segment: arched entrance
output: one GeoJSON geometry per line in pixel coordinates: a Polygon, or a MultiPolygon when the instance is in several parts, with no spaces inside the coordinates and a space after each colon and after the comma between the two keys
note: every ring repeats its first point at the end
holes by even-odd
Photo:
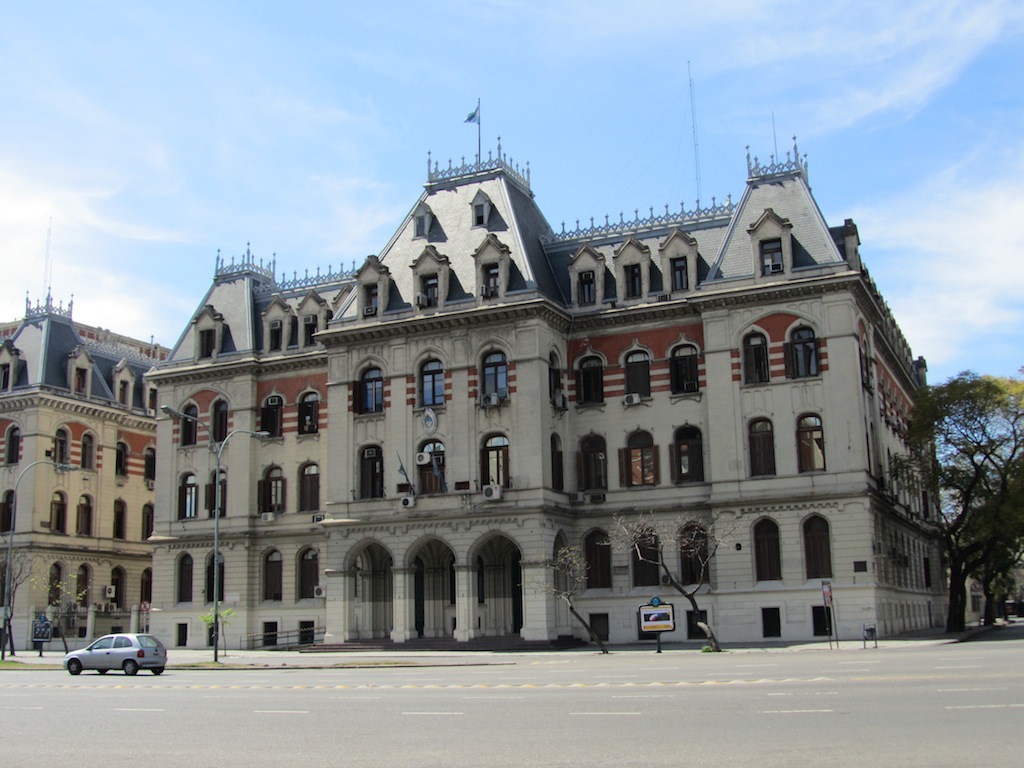
{"type": "Polygon", "coordinates": [[[498,534],[483,541],[471,555],[471,565],[475,565],[474,580],[476,604],[476,634],[494,636],[519,634],[523,626],[523,594],[521,560],[522,556],[519,547],[508,537],[498,534]]]}
{"type": "Polygon", "coordinates": [[[352,635],[359,639],[381,639],[389,637],[394,624],[393,609],[393,559],[389,551],[377,542],[371,542],[360,548],[352,555],[349,568],[352,575],[352,591],[350,595],[352,635]]]}
{"type": "Polygon", "coordinates": [[[412,587],[414,607],[413,618],[415,637],[451,637],[455,629],[456,587],[455,557],[452,549],[440,540],[431,539],[415,550],[411,560],[413,583],[412,587]]]}

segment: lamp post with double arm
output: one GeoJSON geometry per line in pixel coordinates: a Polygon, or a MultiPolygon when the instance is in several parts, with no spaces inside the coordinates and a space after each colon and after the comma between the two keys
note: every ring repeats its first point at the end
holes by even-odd
{"type": "Polygon", "coordinates": [[[16,521],[16,513],[19,485],[28,471],[37,466],[46,464],[54,467],[55,471],[61,472],[78,470],[77,466],[56,462],[51,459],[32,461],[20,471],[14,483],[11,505],[9,512],[10,525],[7,534],[7,555],[4,588],[3,621],[3,643],[0,647],[0,660],[6,659],[6,646],[11,642],[12,655],[14,655],[13,644],[10,640],[12,629],[13,568],[14,540],[16,521]]]}
{"type": "Polygon", "coordinates": [[[174,419],[191,421],[207,430],[210,437],[209,450],[215,457],[215,491],[212,594],[213,606],[213,620],[212,624],[213,636],[214,662],[219,662],[219,632],[220,572],[219,531],[222,508],[221,460],[223,452],[231,438],[237,434],[246,434],[253,438],[264,439],[270,436],[270,432],[241,429],[234,429],[227,433],[222,441],[218,443],[213,441],[213,434],[205,423],[195,416],[177,410],[164,404],[161,408],[163,413],[174,419]]]}

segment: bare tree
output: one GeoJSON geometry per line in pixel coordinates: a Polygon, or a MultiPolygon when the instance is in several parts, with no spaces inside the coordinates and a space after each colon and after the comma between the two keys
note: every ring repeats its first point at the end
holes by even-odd
{"type": "MultiPolygon", "coordinates": [[[[705,518],[678,516],[670,518],[659,518],[650,513],[627,517],[615,516],[612,539],[616,546],[630,552],[637,562],[650,564],[656,567],[661,576],[660,581],[674,589],[687,600],[695,616],[702,615],[697,598],[703,588],[705,594],[710,590],[709,565],[725,532],[715,530],[705,518]],[[678,561],[679,572],[674,571],[673,566],[678,561]]],[[[697,625],[705,634],[708,648],[716,652],[723,650],[708,622],[698,620],[697,625]]]]}
{"type": "Polygon", "coordinates": [[[580,548],[567,546],[559,548],[548,567],[555,573],[552,581],[538,585],[540,590],[563,601],[571,614],[586,630],[590,639],[597,644],[602,654],[607,654],[608,650],[601,639],[575,607],[575,597],[585,587],[586,573],[588,567],[585,556],[580,548]]]}
{"type": "MultiPolygon", "coordinates": [[[[11,581],[8,611],[3,621],[3,626],[0,630],[0,647],[6,648],[8,644],[10,656],[15,656],[15,648],[12,630],[15,600],[19,586],[30,578],[31,564],[24,551],[16,550],[11,560],[11,581]]],[[[6,547],[0,554],[0,582],[5,581],[7,577],[7,552],[6,547]]],[[[0,588],[0,595],[5,594],[5,586],[0,588]]]]}

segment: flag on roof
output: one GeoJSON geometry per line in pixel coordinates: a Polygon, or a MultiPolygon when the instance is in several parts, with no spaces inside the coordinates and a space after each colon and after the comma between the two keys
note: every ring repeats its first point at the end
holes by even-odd
{"type": "Polygon", "coordinates": [[[469,123],[475,123],[479,124],[480,116],[480,108],[479,104],[467,117],[464,122],[469,123]]]}

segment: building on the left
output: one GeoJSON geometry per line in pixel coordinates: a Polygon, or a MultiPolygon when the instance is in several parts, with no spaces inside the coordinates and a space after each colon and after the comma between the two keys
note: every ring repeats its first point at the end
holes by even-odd
{"type": "Polygon", "coordinates": [[[156,459],[155,421],[156,389],[146,381],[146,373],[167,356],[169,350],[153,343],[72,321],[72,303],[65,308],[47,296],[44,302],[26,303],[24,320],[0,325],[0,537],[0,594],[8,595],[6,581],[10,575],[11,634],[16,649],[32,648],[32,620],[45,612],[71,645],[109,631],[139,631],[148,621],[146,610],[152,594],[151,550],[147,541],[153,530],[156,459]],[[72,471],[58,471],[54,464],[70,467],[72,471]]]}

